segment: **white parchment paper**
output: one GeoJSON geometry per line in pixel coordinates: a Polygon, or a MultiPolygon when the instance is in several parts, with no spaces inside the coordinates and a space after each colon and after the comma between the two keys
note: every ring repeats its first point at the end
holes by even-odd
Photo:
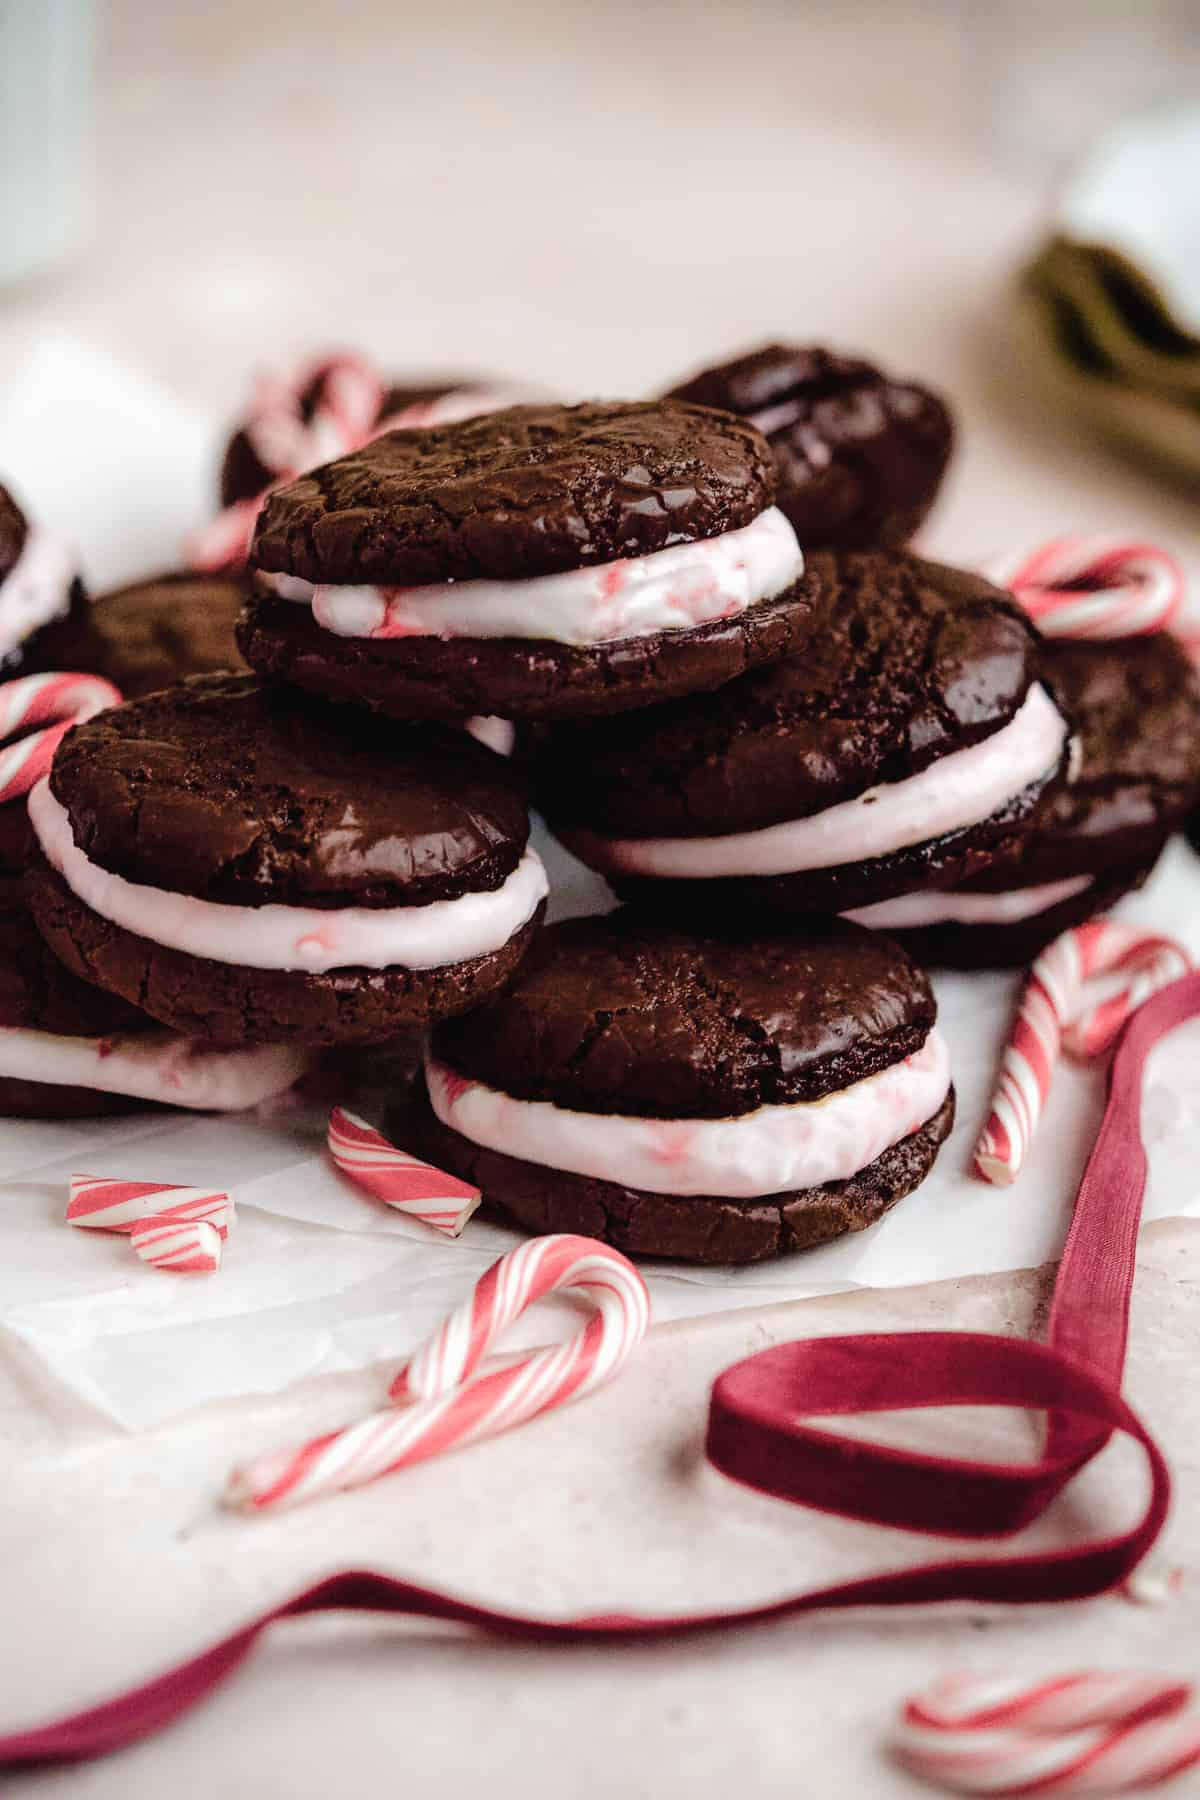
{"type": "MultiPolygon", "coordinates": [[[[475,1219],[453,1244],[388,1211],[346,1183],[323,1158],[324,1112],[284,1111],[269,1118],[147,1113],[103,1122],[0,1121],[0,1345],[50,1406],[63,1389],[125,1429],[141,1429],[215,1399],[279,1390],[306,1377],[395,1361],[458,1302],[516,1235],[475,1219]],[[220,1273],[210,1279],[172,1277],[139,1265],[123,1238],[67,1228],[63,1216],[72,1171],[228,1188],[240,1214],[220,1273]]],[[[1010,976],[948,976],[936,983],[958,1091],[958,1125],[929,1179],[876,1227],[820,1250],[744,1270],[698,1270],[667,1264],[645,1265],[657,1322],[854,1287],[889,1287],[1039,1265],[1057,1252],[1102,1102],[1101,1072],[1063,1065],[1027,1170],[1012,1189],[990,1188],[967,1175],[971,1149],[986,1109],[1016,990],[1010,976]]],[[[40,344],[0,408],[0,474],[31,508],[77,542],[93,587],[130,579],[177,561],[180,535],[210,504],[218,433],[212,421],[189,414],[162,388],[72,339],[54,338],[40,344]]],[[[1200,1029],[1185,1026],[1154,1053],[1146,1085],[1144,1124],[1152,1161],[1146,1218],[1200,1214],[1200,1029]]],[[[1183,940],[1200,956],[1200,860],[1178,841],[1146,889],[1121,910],[1183,940]]],[[[605,888],[553,843],[541,843],[556,884],[555,917],[606,905],[605,888]]],[[[565,1306],[540,1309],[514,1333],[513,1344],[536,1342],[573,1326],[574,1314],[565,1306]]]]}

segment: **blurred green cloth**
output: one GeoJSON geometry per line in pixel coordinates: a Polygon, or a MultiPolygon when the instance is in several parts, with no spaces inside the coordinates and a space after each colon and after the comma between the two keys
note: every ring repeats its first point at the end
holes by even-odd
{"type": "Polygon", "coordinates": [[[1021,309],[1036,341],[1098,423],[1130,442],[1191,475],[1200,474],[1200,339],[1177,323],[1155,282],[1124,255],[1107,245],[1079,243],[1056,233],[1021,273],[1019,284],[1021,309]]]}

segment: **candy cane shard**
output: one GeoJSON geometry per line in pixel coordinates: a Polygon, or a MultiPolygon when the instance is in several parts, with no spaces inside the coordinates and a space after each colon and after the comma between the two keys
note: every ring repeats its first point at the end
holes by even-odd
{"type": "Polygon", "coordinates": [[[568,1234],[532,1239],[500,1259],[482,1278],[470,1299],[452,1313],[401,1371],[391,1389],[394,1398],[410,1401],[288,1451],[266,1454],[233,1473],[226,1492],[226,1504],[252,1511],[275,1509],[356,1487],[389,1473],[510,1429],[593,1390],[618,1372],[649,1327],[649,1296],[639,1272],[621,1253],[597,1241],[568,1234]],[[597,1310],[582,1330],[569,1342],[529,1353],[502,1368],[479,1374],[480,1364],[509,1324],[544,1294],[572,1289],[584,1292],[597,1310]]]}
{"type": "Polygon", "coordinates": [[[214,1225],[198,1219],[178,1219],[168,1214],[136,1221],[130,1231],[131,1243],[139,1258],[151,1266],[178,1273],[213,1273],[221,1267],[223,1242],[220,1232],[214,1225]]]}
{"type": "Polygon", "coordinates": [[[121,703],[122,696],[116,686],[102,678],[85,674],[63,672],[25,676],[0,685],[0,806],[24,796],[49,772],[57,746],[75,723],[82,723],[101,711],[121,703]]]}
{"type": "Polygon", "coordinates": [[[1108,919],[1097,919],[1063,933],[1036,959],[1021,999],[988,1118],[975,1150],[975,1172],[985,1181],[1004,1185],[1016,1179],[1025,1161],[1047,1099],[1062,1048],[1087,1059],[1109,1050],[1130,1016],[1151,994],[1187,973],[1192,963],[1187,951],[1172,939],[1108,919]],[[1128,971],[1128,978],[1113,992],[1085,1006],[1085,986],[1091,979],[1115,971],[1128,971]]]}
{"type": "Polygon", "coordinates": [[[1109,639],[1159,632],[1173,625],[1184,601],[1187,583],[1181,565],[1164,548],[1139,540],[1097,535],[1056,537],[1030,553],[989,558],[982,571],[999,586],[1007,587],[1046,637],[1109,639]]]}
{"type": "Polygon", "coordinates": [[[177,1221],[204,1222],[214,1227],[223,1241],[227,1237],[236,1217],[232,1197],[224,1191],[78,1174],[70,1175],[66,1221],[75,1226],[131,1234],[138,1222],[166,1215],[177,1221]]]}
{"type": "Polygon", "coordinates": [[[1086,1671],[1034,1682],[1022,1677],[958,1674],[936,1685],[928,1694],[907,1702],[890,1748],[895,1759],[911,1772],[952,1793],[996,1795],[1041,1794],[1114,1795],[1154,1785],[1200,1763],[1200,1713],[1190,1684],[1167,1675],[1112,1671],[1086,1671]]]}
{"type": "Polygon", "coordinates": [[[447,1236],[457,1238],[482,1201],[482,1191],[399,1149],[358,1115],[336,1106],[330,1115],[327,1133],[328,1150],[337,1168],[392,1209],[426,1223],[447,1236]]]}

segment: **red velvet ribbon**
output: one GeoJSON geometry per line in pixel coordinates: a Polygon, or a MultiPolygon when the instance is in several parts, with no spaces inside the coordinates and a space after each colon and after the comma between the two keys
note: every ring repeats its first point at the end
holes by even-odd
{"type": "Polygon", "coordinates": [[[1163,1035],[1200,1012],[1200,971],[1159,992],[1132,1017],[1111,1065],[1106,1113],[1080,1187],[1056,1286],[1047,1345],[977,1333],[926,1332],[823,1338],[770,1348],[729,1368],[713,1385],[707,1456],[725,1474],[765,1493],[851,1518],[961,1538],[988,1539],[1016,1532],[1035,1519],[1116,1431],[1139,1443],[1149,1466],[1151,1492],[1140,1520],[1118,1535],[1042,1553],[950,1558],[870,1575],[756,1606],[677,1616],[596,1614],[566,1620],[502,1611],[370,1570],[347,1570],[285,1600],[225,1639],[140,1687],[80,1713],[0,1739],[0,1767],[99,1756],[150,1735],[199,1702],[237,1668],[269,1624],[290,1617],[334,1609],[420,1616],[461,1623],[499,1636],[559,1644],[665,1638],[819,1611],[966,1600],[1015,1605],[1091,1597],[1126,1579],[1158,1537],[1169,1505],[1169,1475],[1159,1448],[1120,1395],[1136,1243],[1146,1172],[1139,1118],[1142,1073],[1148,1052],[1163,1035]],[[810,1419],[947,1405],[1004,1406],[1046,1411],[1048,1423],[1042,1454],[1027,1464],[984,1464],[883,1446],[820,1429],[810,1419]]]}

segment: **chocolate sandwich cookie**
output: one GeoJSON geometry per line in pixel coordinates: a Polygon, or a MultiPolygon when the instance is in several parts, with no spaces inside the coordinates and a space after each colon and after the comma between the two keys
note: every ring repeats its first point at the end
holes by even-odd
{"type": "Polygon", "coordinates": [[[398,727],[264,690],[251,676],[198,677],[97,717],[67,735],[45,780],[30,795],[30,813],[42,854],[28,881],[43,936],[73,972],[137,1004],[171,1028],[238,1045],[278,1041],[309,1045],[382,1041],[478,1003],[510,975],[538,927],[546,891],[545,870],[529,847],[526,799],[504,761],[457,729],[398,727]]]}
{"type": "Polygon", "coordinates": [[[62,648],[86,613],[86,593],[70,550],[49,532],[30,522],[7,489],[0,485],[0,679],[65,666],[62,648]]]}
{"type": "Polygon", "coordinates": [[[669,397],[725,409],[748,419],[770,440],[778,475],[778,505],[793,524],[803,548],[901,546],[913,536],[931,508],[951,454],[954,435],[952,418],[944,401],[925,387],[892,379],[867,362],[817,347],[773,344],[703,372],[672,390],[669,397]]]}
{"type": "Polygon", "coordinates": [[[467,1018],[443,1024],[433,1034],[424,1093],[392,1120],[399,1141],[482,1188],[492,1212],[535,1233],[565,1231],[600,1237],[627,1252],[712,1264],[750,1262],[809,1247],[872,1223],[923,1180],[952,1124],[954,1103],[946,1047],[935,1027],[936,1005],[928,980],[897,944],[839,921],[816,921],[800,932],[735,940],[678,930],[624,912],[557,924],[543,933],[508,989],[467,1018]]]}
{"type": "Polygon", "coordinates": [[[617,719],[542,728],[534,748],[536,798],[555,832],[623,895],[676,917],[782,915],[844,911],[902,894],[958,882],[981,869],[1018,835],[1067,760],[1068,726],[1040,678],[1040,638],[1009,597],[975,576],[900,553],[874,552],[810,558],[813,603],[810,640],[803,653],[748,675],[701,699],[685,699],[617,719]]]}
{"type": "Polygon", "coordinates": [[[1018,845],[970,882],[949,892],[913,894],[854,913],[863,924],[898,933],[925,960],[958,967],[1023,966],[1060,933],[1104,911],[1147,879],[1168,839],[1200,797],[1200,678],[1176,640],[1165,633],[1111,642],[1053,641],[1043,649],[1044,671],[1072,718],[1079,744],[1067,781],[1048,794],[1018,845]]]}
{"type": "Polygon", "coordinates": [[[777,658],[803,641],[813,600],[794,532],[773,504],[774,474],[768,446],[754,429],[726,414],[677,403],[517,407],[442,429],[394,432],[272,493],[260,518],[252,556],[261,592],[239,630],[246,659],[265,676],[400,717],[498,715],[513,719],[608,714],[719,686],[747,669],[777,658]]]}
{"type": "Polygon", "coordinates": [[[0,807],[0,1116],[54,1118],[97,1116],[158,1104],[201,1110],[239,1110],[281,1094],[306,1072],[311,1057],[292,1045],[236,1050],[184,1038],[164,1030],[133,1003],[84,981],[60,962],[40,935],[28,908],[23,879],[34,841],[21,803],[0,807]]]}
{"type": "Polygon", "coordinates": [[[234,636],[236,623],[250,592],[247,579],[236,574],[171,572],[96,596],[76,629],[64,634],[62,647],[66,666],[104,675],[129,701],[193,675],[246,669],[234,636]]]}
{"type": "Polygon", "coordinates": [[[354,398],[355,434],[365,438],[374,431],[439,424],[478,415],[535,396],[514,386],[478,376],[437,374],[382,383],[361,359],[331,356],[308,365],[290,379],[269,378],[261,384],[254,404],[227,444],[220,472],[220,497],[223,507],[257,497],[276,481],[350,446],[341,441],[344,429],[336,388],[348,365],[357,389],[354,398]]]}

